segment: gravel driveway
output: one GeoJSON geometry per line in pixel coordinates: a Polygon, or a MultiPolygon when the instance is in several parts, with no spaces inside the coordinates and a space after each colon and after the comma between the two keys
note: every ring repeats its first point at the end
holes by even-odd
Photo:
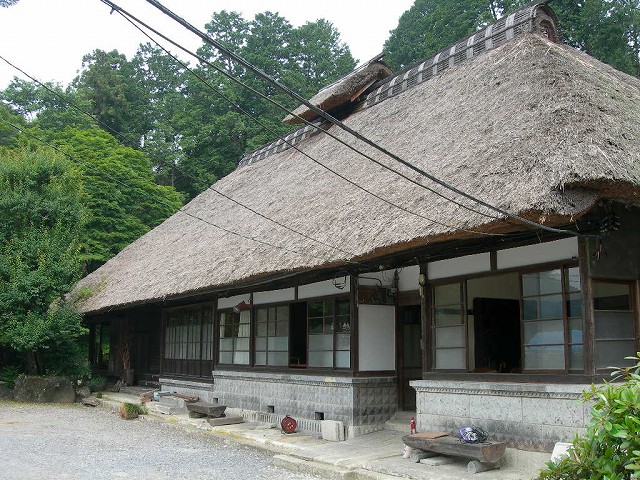
{"type": "Polygon", "coordinates": [[[0,402],[0,479],[75,479],[101,480],[105,479],[167,480],[188,479],[286,479],[299,480],[315,478],[293,473],[270,465],[268,456],[245,448],[229,445],[203,432],[192,431],[148,417],[130,421],[121,420],[114,412],[75,405],[23,404],[0,402]]]}

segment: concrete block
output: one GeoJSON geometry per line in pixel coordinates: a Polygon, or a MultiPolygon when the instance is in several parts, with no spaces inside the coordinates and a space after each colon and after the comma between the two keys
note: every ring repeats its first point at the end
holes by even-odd
{"type": "Polygon", "coordinates": [[[339,421],[329,420],[322,420],[321,423],[321,432],[323,440],[334,441],[345,441],[345,431],[343,422],[339,421]]]}
{"type": "Polygon", "coordinates": [[[210,418],[206,421],[212,426],[222,426],[226,425],[239,424],[244,422],[243,416],[229,416],[231,417],[210,418]]]}
{"type": "Polygon", "coordinates": [[[430,466],[437,466],[451,464],[456,461],[451,457],[439,456],[435,456],[430,458],[424,458],[420,460],[420,463],[430,466]]]}
{"type": "Polygon", "coordinates": [[[560,461],[564,457],[569,455],[569,451],[572,446],[572,443],[564,442],[557,442],[554,447],[551,457],[551,461],[556,462],[560,461]]]}
{"type": "Polygon", "coordinates": [[[168,395],[160,397],[160,399],[159,403],[162,405],[176,407],[183,409],[186,408],[186,402],[185,400],[181,398],[168,395]]]}

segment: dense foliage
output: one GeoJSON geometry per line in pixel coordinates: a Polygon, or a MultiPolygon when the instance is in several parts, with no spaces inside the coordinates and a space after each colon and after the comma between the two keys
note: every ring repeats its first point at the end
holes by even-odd
{"type": "Polygon", "coordinates": [[[575,439],[569,455],[556,463],[550,462],[547,468],[540,473],[539,479],[556,480],[622,480],[640,478],[640,358],[634,358],[637,365],[615,372],[614,375],[623,379],[622,383],[606,383],[598,387],[592,386],[592,389],[584,394],[585,400],[594,402],[591,412],[592,416],[585,435],[575,439]]]}
{"type": "Polygon", "coordinates": [[[23,362],[32,373],[79,375],[85,372],[86,362],[77,339],[86,333],[81,324],[81,316],[60,299],[79,277],[81,269],[79,233],[86,221],[86,212],[81,201],[82,186],[79,178],[68,162],[49,152],[16,151],[0,153],[0,226],[0,346],[23,354],[23,362]]]}
{"type": "MultiPolygon", "coordinates": [[[[527,0],[416,0],[413,6],[401,16],[398,26],[391,34],[385,45],[386,59],[393,68],[400,69],[436,52],[475,32],[509,12],[527,3],[527,0]]],[[[619,69],[633,75],[640,76],[640,0],[555,0],[550,5],[558,16],[561,29],[566,42],[619,69]]]]}

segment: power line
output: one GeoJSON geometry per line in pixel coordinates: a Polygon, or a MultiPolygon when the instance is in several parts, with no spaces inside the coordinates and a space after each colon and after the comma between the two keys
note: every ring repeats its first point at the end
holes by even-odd
{"type": "Polygon", "coordinates": [[[297,118],[307,125],[314,129],[321,131],[336,141],[370,161],[412,183],[442,198],[474,213],[489,218],[496,220],[504,220],[502,219],[477,210],[447,196],[442,193],[407,176],[351,145],[331,132],[324,130],[318,125],[308,120],[301,117],[291,110],[266,95],[243,82],[235,77],[224,69],[210,62],[206,59],[190,51],[181,45],[166,36],[125,10],[108,0],[100,0],[132,23],[130,19],[138,23],[158,35],[178,48],[214,69],[232,81],[287,113],[297,118]]]}
{"type": "MultiPolygon", "coordinates": [[[[299,251],[258,239],[254,237],[250,237],[214,223],[180,208],[177,211],[194,219],[205,223],[226,233],[270,247],[286,251],[300,256],[314,258],[326,262],[330,260],[326,258],[304,252],[299,251]]],[[[0,119],[3,122],[21,133],[42,143],[68,158],[75,163],[79,164],[89,169],[98,170],[95,166],[82,161],[78,159],[57,147],[37,136],[4,119],[0,119]]],[[[132,190],[137,188],[112,176],[99,172],[99,175],[108,180],[132,190]]],[[[164,201],[154,197],[138,188],[137,190],[144,196],[173,210],[175,207],[164,201]]],[[[344,260],[348,263],[355,263],[348,260],[344,260]]]]}
{"type": "MultiPolygon", "coordinates": [[[[156,0],[145,0],[150,4],[199,37],[204,41],[217,49],[224,55],[252,71],[256,75],[265,80],[304,105],[318,115],[363,142],[405,166],[443,187],[478,204],[503,215],[533,227],[557,233],[579,236],[582,234],[569,230],[552,228],[530,220],[502,209],[471,195],[417,167],[357,132],[310,102],[306,99],[264,72],[217,41],[193,26],[170,10],[165,7],[156,0]]],[[[108,0],[100,0],[110,5],[117,10],[118,7],[108,0]]]]}
{"type": "MultiPolygon", "coordinates": [[[[99,124],[103,126],[116,136],[125,139],[124,135],[102,121],[95,115],[82,109],[76,104],[26,72],[12,63],[0,54],[0,59],[23,74],[46,90],[72,107],[81,113],[87,115],[99,124]]],[[[279,226],[310,240],[347,255],[355,257],[356,255],[341,248],[314,238],[304,233],[285,225],[278,221],[267,216],[221,192],[212,186],[207,187],[226,199],[279,226]]],[[[184,67],[191,71],[188,67],[167,51],[167,53],[184,67]]],[[[183,175],[195,180],[195,178],[185,172],[177,170],[183,175]]],[[[163,47],[156,42],[157,46],[163,47]]],[[[152,37],[147,37],[149,38],[153,41],[152,37]]],[[[197,73],[192,72],[195,76],[197,73]]]]}
{"type": "MultiPolygon", "coordinates": [[[[139,23],[183,51],[215,69],[238,84],[258,95],[287,112],[294,115],[290,110],[237,79],[219,67],[187,49],[129,13],[122,9],[113,7],[119,14],[196,77],[221,97],[241,112],[245,114],[268,132],[276,136],[282,141],[312,161],[354,186],[382,201],[409,214],[417,216],[431,222],[453,230],[488,236],[503,236],[507,234],[483,232],[454,226],[422,215],[390,201],[374,193],[320,162],[302,150],[284,137],[278,134],[270,127],[253,115],[245,110],[223,94],[216,88],[181,61],[140,28],[135,22],[139,23]]],[[[324,132],[368,159],[419,186],[426,189],[475,213],[497,220],[498,218],[472,209],[451,199],[416,181],[405,176],[349,145],[329,132],[324,132]]],[[[303,119],[307,123],[315,128],[319,127],[303,119]]],[[[112,3],[100,0],[110,5],[112,3]]]]}

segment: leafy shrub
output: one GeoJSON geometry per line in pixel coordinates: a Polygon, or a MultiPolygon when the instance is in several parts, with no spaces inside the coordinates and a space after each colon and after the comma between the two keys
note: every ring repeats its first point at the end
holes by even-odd
{"type": "Polygon", "coordinates": [[[120,414],[122,418],[127,419],[132,419],[136,418],[140,415],[148,414],[147,408],[141,405],[131,403],[127,402],[128,403],[123,403],[120,407],[120,414]]]}
{"type": "Polygon", "coordinates": [[[104,377],[99,375],[95,375],[97,376],[93,376],[87,383],[88,388],[89,387],[91,392],[98,392],[102,390],[106,384],[108,379],[104,377]]]}
{"type": "Polygon", "coordinates": [[[622,383],[610,383],[605,381],[603,385],[597,387],[592,385],[591,390],[584,393],[583,397],[587,401],[594,401],[591,419],[584,436],[576,438],[568,455],[557,462],[549,462],[546,469],[540,472],[539,479],[560,480],[623,480],[640,478],[640,351],[636,357],[626,357],[637,362],[635,366],[617,370],[612,373],[616,380],[623,379],[622,383]]]}
{"type": "Polygon", "coordinates": [[[22,369],[16,366],[9,365],[4,367],[0,368],[0,381],[6,382],[7,386],[11,389],[13,389],[16,380],[19,375],[23,373],[22,369]]]}

